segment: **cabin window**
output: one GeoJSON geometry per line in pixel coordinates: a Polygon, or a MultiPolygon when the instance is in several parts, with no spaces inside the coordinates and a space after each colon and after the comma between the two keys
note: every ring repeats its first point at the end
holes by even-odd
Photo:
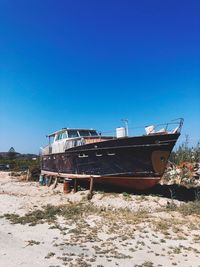
{"type": "Polygon", "coordinates": [[[85,137],[90,136],[90,135],[89,131],[85,130],[79,130],[79,133],[81,137],[85,137]]]}
{"type": "Polygon", "coordinates": [[[64,139],[67,138],[67,133],[65,131],[62,135],[63,140],[64,139]]]}
{"type": "Polygon", "coordinates": [[[98,135],[96,131],[89,131],[90,135],[93,136],[97,136],[98,135]]]}
{"type": "Polygon", "coordinates": [[[79,137],[78,132],[75,130],[69,130],[68,133],[68,137],[71,138],[79,137]]]}
{"type": "Polygon", "coordinates": [[[57,134],[56,138],[56,142],[57,141],[62,139],[62,133],[58,133],[60,134],[57,134]]]}

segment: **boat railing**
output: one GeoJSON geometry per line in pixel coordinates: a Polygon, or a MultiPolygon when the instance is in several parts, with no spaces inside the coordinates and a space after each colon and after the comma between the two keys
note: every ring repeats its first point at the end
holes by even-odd
{"type": "MultiPolygon", "coordinates": [[[[139,126],[131,127],[128,128],[129,132],[129,136],[139,136],[143,134],[144,134],[144,128],[147,135],[152,134],[165,134],[176,133],[180,133],[183,125],[184,120],[183,118],[179,118],[169,122],[152,125],[145,126],[143,125],[139,126]]],[[[102,135],[113,136],[117,135],[115,134],[117,133],[113,131],[110,131],[106,132],[102,132],[102,135]]]]}
{"type": "Polygon", "coordinates": [[[179,118],[179,119],[172,120],[171,122],[159,124],[154,126],[154,131],[157,132],[162,132],[162,131],[166,133],[180,133],[183,125],[184,120],[183,118],[179,118]]]}

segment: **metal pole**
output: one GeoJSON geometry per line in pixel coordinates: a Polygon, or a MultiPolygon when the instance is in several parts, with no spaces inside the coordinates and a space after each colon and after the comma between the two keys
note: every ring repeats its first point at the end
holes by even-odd
{"type": "Polygon", "coordinates": [[[129,135],[128,131],[129,133],[128,124],[128,119],[123,119],[121,120],[125,123],[126,133],[127,137],[129,135]]]}

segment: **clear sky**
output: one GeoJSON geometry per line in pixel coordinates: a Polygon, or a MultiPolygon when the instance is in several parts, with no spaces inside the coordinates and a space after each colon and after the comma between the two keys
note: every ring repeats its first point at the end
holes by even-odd
{"type": "Polygon", "coordinates": [[[7,151],[12,145],[19,152],[29,152],[38,153],[40,146],[46,143],[45,135],[62,127],[83,127],[96,128],[102,131],[112,131],[121,124],[121,118],[128,118],[131,127],[161,122],[165,122],[178,117],[183,117],[185,121],[182,138],[189,133],[191,142],[196,143],[200,138],[200,0],[194,0],[90,0],[0,0],[0,151],[7,151]]]}

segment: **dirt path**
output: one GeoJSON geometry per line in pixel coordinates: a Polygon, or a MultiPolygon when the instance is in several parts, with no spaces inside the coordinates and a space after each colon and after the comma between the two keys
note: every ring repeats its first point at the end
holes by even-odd
{"type": "MultiPolygon", "coordinates": [[[[34,182],[21,182],[17,178],[11,177],[5,172],[0,172],[0,266],[11,267],[23,266],[28,267],[35,267],[46,266],[50,267],[67,266],[131,266],[165,266],[196,267],[200,266],[200,218],[197,214],[185,215],[178,210],[167,210],[166,207],[169,203],[169,199],[152,196],[137,196],[125,194],[116,194],[95,193],[91,201],[86,200],[88,191],[81,191],[75,194],[71,193],[67,195],[62,194],[62,184],[55,189],[42,186],[34,182]],[[43,208],[46,204],[51,206],[43,208]],[[63,209],[58,208],[61,204],[63,209]]],[[[174,203],[178,208],[182,203],[176,200],[174,203]]]]}

